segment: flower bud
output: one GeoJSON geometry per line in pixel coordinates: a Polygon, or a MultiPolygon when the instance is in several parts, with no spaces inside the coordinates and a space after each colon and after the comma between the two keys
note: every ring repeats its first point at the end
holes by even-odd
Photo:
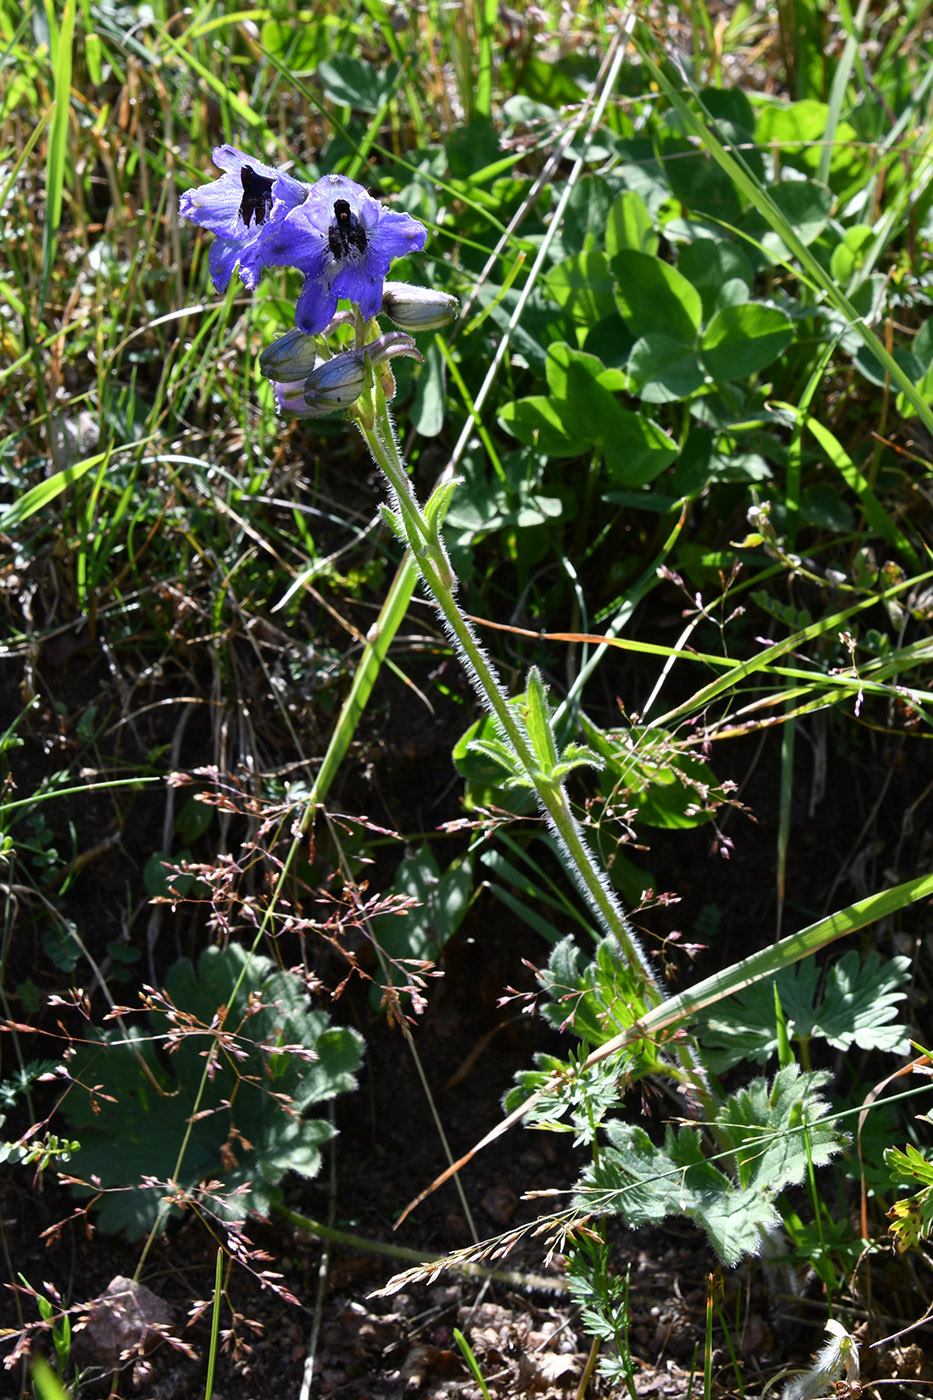
{"type": "Polygon", "coordinates": [[[272,387],[278,412],[299,416],[311,416],[311,412],[306,405],[304,398],[304,381],[284,382],[272,381],[272,387]]]}
{"type": "Polygon", "coordinates": [[[261,353],[259,361],[261,372],[267,379],[294,383],[304,380],[313,372],[318,356],[318,346],[314,337],[294,328],[274,341],[261,353]]]}
{"type": "Polygon", "coordinates": [[[327,325],[319,334],[325,339],[341,326],[348,325],[355,328],[358,318],[356,311],[352,308],[336,312],[327,325]]]}
{"type": "Polygon", "coordinates": [[[304,387],[305,413],[316,417],[346,407],[355,401],[365,389],[367,377],[365,352],[357,350],[342,353],[320,364],[308,377],[304,387]]]}
{"type": "Polygon", "coordinates": [[[431,330],[444,326],[454,319],[459,309],[458,299],[444,292],[397,282],[385,282],[383,292],[382,311],[397,325],[404,330],[413,332],[431,330]]]}

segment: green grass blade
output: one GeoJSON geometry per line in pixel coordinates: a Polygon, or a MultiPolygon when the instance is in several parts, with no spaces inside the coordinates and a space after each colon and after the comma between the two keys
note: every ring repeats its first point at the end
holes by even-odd
{"type": "Polygon", "coordinates": [[[60,24],[56,25],[50,15],[50,28],[53,58],[54,103],[50,124],[46,168],[46,202],[42,262],[38,297],[37,322],[41,319],[55,256],[61,219],[69,142],[70,108],[75,10],[75,0],[64,0],[60,24]]]}
{"type": "MultiPolygon", "coordinates": [[[[930,95],[933,90],[933,65],[926,70],[914,91],[910,102],[884,136],[879,148],[878,169],[872,180],[871,189],[884,178],[890,164],[909,162],[911,148],[920,155],[920,170],[931,145],[930,108],[930,95]]],[[[845,291],[850,297],[859,286],[871,276],[892,239],[904,231],[925,191],[925,183],[912,173],[899,184],[887,209],[874,225],[872,241],[867,247],[845,291]]]]}
{"type": "Polygon", "coordinates": [[[812,435],[845,482],[857,497],[864,516],[872,531],[891,544],[914,569],[918,564],[918,556],[913,546],[900,530],[878,499],[868,482],[832,432],[816,419],[809,416],[806,411],[784,402],[781,407],[803,421],[803,425],[812,435]]]}
{"type": "MultiPolygon", "coordinates": [[[[637,606],[659,583],[659,570],[669,556],[681,534],[686,518],[686,509],[682,508],[673,527],[659,549],[658,554],[627,591],[623,600],[608,625],[605,636],[600,640],[575,677],[566,697],[555,710],[554,719],[555,728],[562,724],[566,716],[573,716],[581,701],[583,689],[612,644],[624,645],[617,635],[626,626],[637,606]]],[[[638,643],[633,643],[633,649],[638,649],[638,643]]]]}
{"type": "Polygon", "coordinates": [[[490,1400],[490,1394],[481,1372],[474,1353],[465,1335],[459,1329],[454,1328],[454,1337],[480,1390],[484,1400],[490,1400]]]}
{"type": "Polygon", "coordinates": [[[786,532],[786,545],[789,550],[794,550],[796,542],[796,532],[802,493],[802,467],[803,463],[802,440],[805,429],[809,422],[809,407],[830,363],[839,339],[834,337],[824,347],[818,358],[796,408],[790,409],[796,416],[789,445],[785,491],[785,502],[787,519],[786,532]]]}
{"type": "Polygon", "coordinates": [[[190,36],[183,34],[177,39],[164,26],[160,31],[160,38],[205,86],[251,130],[262,128],[265,124],[264,118],[256,113],[248,104],[219,77],[208,68],[193,54],[188,46],[190,36]]]}
{"type": "Polygon", "coordinates": [[[85,781],[74,787],[52,787],[45,791],[34,792],[30,796],[12,801],[0,803],[0,822],[12,813],[31,808],[42,802],[112,790],[132,791],[149,784],[160,784],[165,780],[160,776],[143,774],[126,778],[101,781],[85,781]]]}
{"type": "Polygon", "coordinates": [[[105,452],[83,460],[58,472],[38,483],[0,513],[0,532],[10,531],[39,510],[48,505],[64,491],[102,463],[109,454],[105,452]]]}
{"type": "Polygon", "coordinates": [[[782,727],[778,833],[777,834],[776,868],[777,929],[780,933],[785,899],[787,854],[790,838],[792,800],[794,791],[794,763],[796,728],[796,718],[790,711],[790,701],[785,706],[785,721],[782,727]]]}
{"type": "Polygon", "coordinates": [[[870,924],[895,913],[922,899],[933,897],[933,874],[926,874],[860,900],[707,978],[648,1012],[640,1023],[643,1030],[666,1029],[696,1015],[702,1010],[815,953],[834,941],[870,924]]]}
{"type": "Polygon", "coordinates": [[[221,1309],[223,1253],[222,1248],[218,1248],[216,1258],[214,1289],[211,1320],[211,1330],[206,1381],[205,1386],[205,1400],[212,1400],[214,1384],[214,1379],[218,1346],[220,1314],[221,1309]]]}
{"type": "Polygon", "coordinates": [[[32,1380],[39,1400],[69,1400],[69,1395],[58,1378],[44,1359],[40,1355],[32,1358],[31,1367],[32,1380]]]}
{"type": "Polygon", "coordinates": [[[361,658],[313,787],[309,803],[323,802],[347,751],[387,653],[406,614],[418,576],[417,568],[407,552],[397,572],[361,658]]]}
{"type": "Polygon", "coordinates": [[[519,920],[532,929],[548,944],[552,946],[557,944],[565,934],[565,930],[559,928],[530,908],[524,899],[519,899],[501,886],[490,883],[488,887],[491,893],[519,920]]]}
{"type": "MultiPolygon", "coordinates": [[[[721,693],[734,687],[754,672],[770,669],[773,663],[789,651],[795,651],[824,633],[835,630],[847,619],[875,605],[885,598],[903,591],[905,585],[903,581],[892,589],[862,599],[851,607],[818,621],[775,644],[731,669],[727,675],[715,678],[699,691],[689,700],[651,721],[651,727],[669,727],[677,720],[703,707],[721,693]]],[[[911,583],[915,583],[933,576],[933,570],[911,583]]]]}
{"type": "MultiPolygon", "coordinates": [[[[826,125],[817,176],[818,180],[824,184],[828,184],[834,145],[842,107],[852,72],[858,53],[858,46],[864,13],[866,6],[863,0],[858,20],[853,22],[850,15],[846,27],[847,35],[842,54],[837,64],[830,90],[826,125]]],[[[848,7],[843,0],[840,7],[844,14],[848,7]]]]}
{"type": "Polygon", "coordinates": [[[498,15],[498,0],[476,0],[476,10],[478,29],[478,64],[477,68],[474,110],[476,117],[487,121],[491,119],[492,109],[492,88],[493,46],[496,20],[498,15]]]}

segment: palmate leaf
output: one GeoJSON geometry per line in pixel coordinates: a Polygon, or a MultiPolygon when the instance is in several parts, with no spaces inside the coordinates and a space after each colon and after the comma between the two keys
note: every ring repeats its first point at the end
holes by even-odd
{"type": "Polygon", "coordinates": [[[822,999],[816,1004],[820,970],[811,958],[802,961],[773,977],[760,981],[721,1005],[701,1029],[701,1040],[713,1069],[720,1072],[747,1058],[763,1065],[778,1049],[773,987],[776,983],[790,1038],[803,1044],[819,1037],[841,1051],[853,1046],[904,1054],[909,1044],[904,1028],[896,1022],[897,1004],[907,995],[901,988],[909,976],[910,960],[900,955],[883,963],[878,953],[872,950],[860,966],[858,952],[851,949],[829,969],[822,999]]]}
{"type": "Polygon", "coordinates": [[[860,969],[856,951],[851,950],[830,968],[825,991],[813,1031],[834,1047],[845,1051],[853,1043],[862,1049],[880,1049],[899,1054],[907,1053],[909,1041],[903,1027],[893,1023],[897,1014],[896,1004],[905,998],[906,992],[900,989],[910,978],[911,960],[905,956],[897,956],[883,963],[878,952],[871,951],[860,969]]]}
{"type": "Polygon", "coordinates": [[[669,1215],[685,1215],[703,1228],[722,1262],[731,1265],[760,1249],[762,1233],[778,1221],[775,1199],[784,1186],[804,1180],[808,1170],[808,1148],[814,1164],[823,1163],[842,1147],[842,1139],[824,1119],[827,1106],[819,1091],[828,1077],[820,1073],[801,1073],[795,1064],[782,1069],[771,1084],[760,1078],[726,1101],[715,1122],[716,1135],[727,1151],[717,1162],[709,1159],[698,1127],[667,1128],[663,1146],[656,1146],[642,1129],[614,1120],[605,1125],[610,1145],[602,1150],[598,1163],[586,1172],[574,1203],[587,1212],[618,1213],[632,1226],[657,1222],[669,1215]],[[729,1174],[732,1162],[737,1166],[738,1180],[729,1174]]]}
{"type": "Polygon", "coordinates": [[[619,1213],[631,1227],[657,1223],[671,1215],[684,1215],[703,1228],[721,1261],[731,1265],[760,1248],[761,1232],[774,1224],[777,1217],[771,1198],[756,1189],[740,1188],[715,1164],[705,1159],[698,1128],[668,1129],[663,1147],[656,1147],[641,1128],[616,1121],[607,1126],[611,1146],[602,1150],[599,1165],[587,1171],[585,1189],[574,1198],[577,1207],[590,1213],[619,1213]]]}
{"type": "Polygon", "coordinates": [[[187,959],[175,964],[166,978],[167,1008],[149,1011],[150,1036],[135,1028],[128,1037],[112,1030],[102,1035],[98,1045],[82,1045],[66,1066],[73,1083],[63,1110],[82,1145],[72,1159],[72,1175],[101,1185],[97,1224],[108,1233],[126,1229],[132,1238],[140,1237],[158,1219],[167,1188],[143,1182],[175,1180],[182,1190],[196,1193],[208,1180],[220,1183],[201,1197],[205,1209],[230,1222],[250,1212],[267,1215],[277,1186],[288,1169],[312,1177],[320,1167],[320,1148],[334,1133],[327,1119],[308,1116],[311,1108],[354,1086],[362,1049],[361,1037],[352,1029],[330,1027],[325,1012],[311,1011],[301,978],[275,969],[269,958],[253,957],[237,995],[232,991],[247,958],[246,950],[233,943],[226,949],[209,948],[201,957],[197,972],[187,959]],[[197,1100],[206,1057],[215,1054],[205,1094],[197,1100]],[[211,1023],[220,1016],[229,1040],[217,1038],[211,1023]],[[176,1164],[189,1123],[192,1130],[176,1177],[176,1164]],[[179,1028],[183,1031],[170,1053],[166,1035],[179,1028]]]}
{"type": "Polygon", "coordinates": [[[808,1170],[808,1155],[814,1166],[823,1165],[840,1150],[844,1140],[832,1123],[824,1121],[829,1105],[818,1092],[832,1077],[824,1071],[801,1073],[795,1064],[782,1068],[769,1086],[765,1078],[759,1078],[727,1099],[716,1120],[721,1136],[733,1146],[740,1185],[774,1195],[785,1186],[803,1180],[808,1170]]]}

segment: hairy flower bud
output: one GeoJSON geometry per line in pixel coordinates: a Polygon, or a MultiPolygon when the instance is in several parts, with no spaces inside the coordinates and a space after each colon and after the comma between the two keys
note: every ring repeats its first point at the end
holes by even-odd
{"type": "Polygon", "coordinates": [[[355,350],[339,354],[321,364],[310,374],[305,383],[304,390],[306,413],[316,416],[347,407],[359,397],[366,385],[366,352],[355,350]]]}
{"type": "Polygon", "coordinates": [[[261,353],[259,361],[261,372],[267,379],[292,383],[304,380],[312,373],[318,358],[318,347],[315,338],[295,328],[275,340],[261,353]]]}
{"type": "Polygon", "coordinates": [[[409,357],[423,363],[423,357],[411,336],[401,330],[387,333],[368,343],[366,348],[378,382],[387,402],[395,397],[396,385],[390,362],[393,357],[400,356],[409,357]]]}
{"type": "Polygon", "coordinates": [[[311,411],[307,406],[304,399],[304,382],[284,382],[272,381],[272,387],[278,412],[299,416],[312,416],[311,411]]]}
{"type": "Polygon", "coordinates": [[[437,329],[449,323],[457,314],[460,305],[455,297],[443,292],[399,282],[385,282],[383,292],[382,311],[397,325],[404,330],[413,332],[437,329]]]}
{"type": "MultiPolygon", "coordinates": [[[[302,379],[273,380],[272,386],[279,411],[300,417],[317,417],[347,407],[359,398],[367,383],[368,365],[375,371],[387,400],[394,396],[395,386],[388,361],[401,354],[422,361],[422,356],[411,336],[400,331],[392,331],[370,342],[363,348],[347,350],[321,362],[302,379]]],[[[301,372],[300,347],[298,357],[292,360],[283,352],[280,362],[268,366],[274,371],[301,372]]],[[[280,343],[289,339],[291,332],[280,343]]]]}

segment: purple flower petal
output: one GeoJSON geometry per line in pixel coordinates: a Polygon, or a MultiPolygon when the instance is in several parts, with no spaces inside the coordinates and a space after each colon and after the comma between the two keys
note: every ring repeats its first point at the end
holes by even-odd
{"type": "Polygon", "coordinates": [[[254,267],[251,253],[267,231],[307,198],[311,187],[229,146],[220,146],[213,151],[213,161],[223,173],[219,179],[189,190],[180,197],[179,209],[182,216],[213,233],[225,246],[215,253],[216,244],[212,246],[209,264],[213,281],[218,291],[226,290],[237,261],[241,262],[241,276],[248,287],[256,286],[263,264],[254,267]]]}
{"type": "Polygon", "coordinates": [[[320,278],[308,277],[305,282],[297,302],[295,318],[297,327],[307,334],[315,335],[327,327],[336,310],[338,299],[320,278]]]}
{"type": "Polygon", "coordinates": [[[291,265],[304,272],[307,279],[296,310],[296,323],[305,333],[316,334],[325,329],[341,297],[354,302],[367,320],[378,314],[382,303],[382,284],[393,259],[423,247],[427,236],[424,226],[406,214],[389,211],[347,176],[329,175],[316,182],[304,203],[291,210],[266,233],[250,254],[256,265],[291,265]]]}
{"type": "Polygon", "coordinates": [[[237,263],[245,286],[254,288],[266,266],[293,266],[306,276],[296,309],[296,325],[307,334],[318,334],[327,327],[341,298],[354,303],[366,320],[375,317],[381,310],[384,280],[393,259],[424,248],[427,229],[410,215],[386,209],[361,186],[344,175],[327,175],[310,187],[230,146],[220,146],[212,155],[222,174],[219,179],[184,193],[179,204],[181,214],[217,236],[208,261],[216,290],[226,290],[237,263]]]}
{"type": "Polygon", "coordinates": [[[373,232],[371,239],[375,251],[380,258],[385,258],[386,267],[393,258],[403,256],[414,251],[421,251],[424,247],[426,239],[426,230],[422,224],[406,213],[383,210],[378,226],[373,232]]]}
{"type": "Polygon", "coordinates": [[[367,272],[365,267],[345,266],[338,271],[331,284],[333,292],[338,299],[347,299],[358,305],[361,315],[366,319],[370,319],[380,312],[382,304],[384,272],[367,272]]]}
{"type": "Polygon", "coordinates": [[[223,292],[228,286],[242,251],[239,244],[216,236],[209,249],[208,260],[209,269],[213,283],[218,292],[223,292]]]}

